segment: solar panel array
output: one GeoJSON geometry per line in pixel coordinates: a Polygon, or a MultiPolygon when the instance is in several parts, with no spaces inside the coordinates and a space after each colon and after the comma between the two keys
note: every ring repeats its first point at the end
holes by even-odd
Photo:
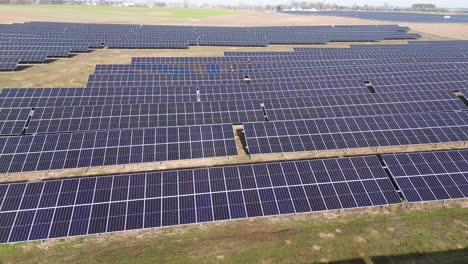
{"type": "MultiPolygon", "coordinates": [[[[84,166],[115,164],[116,157],[123,155],[122,162],[129,160],[126,150],[112,142],[107,162],[102,151],[97,151],[98,158],[83,153],[93,151],[86,147],[65,148],[72,132],[78,139],[87,133],[94,139],[99,132],[110,136],[110,131],[121,133],[154,133],[154,128],[231,124],[244,124],[250,154],[306,150],[447,142],[465,140],[463,113],[455,113],[466,109],[466,104],[452,93],[468,85],[467,48],[456,41],[444,42],[412,42],[408,45],[354,45],[350,48],[298,48],[291,52],[228,52],[225,57],[183,58],[134,58],[130,65],[98,65],[86,88],[69,88],[3,89],[0,94],[0,104],[2,108],[2,127],[0,134],[6,136],[16,135],[21,137],[6,139],[4,144],[16,145],[10,142],[22,142],[19,150],[3,147],[4,172],[67,168],[76,167],[75,159],[71,158],[67,166],[64,162],[66,155],[87,155],[96,162],[83,162],[84,166]],[[403,115],[410,118],[423,118],[422,124],[406,126],[394,125],[392,120],[400,120],[403,115]],[[29,151],[34,138],[52,140],[46,151],[39,150],[29,151]],[[376,127],[351,127],[358,119],[367,125],[376,123],[375,117],[385,117],[386,121],[376,127]],[[315,134],[319,120],[334,128],[340,122],[338,128],[315,134]],[[43,167],[37,164],[25,165],[31,160],[41,160],[40,156],[47,161],[43,167]],[[450,125],[439,122],[440,115],[451,119],[450,125]],[[56,145],[61,147],[62,154],[52,155],[56,145]],[[425,137],[419,138],[411,137],[415,132],[424,133],[425,137]],[[370,142],[360,140],[363,135],[372,135],[370,142]],[[311,133],[296,130],[295,126],[307,128],[311,133]],[[286,135],[280,128],[289,123],[286,135]],[[387,131],[380,131],[379,126],[387,127],[387,131]],[[265,128],[272,135],[263,135],[265,128]],[[64,141],[57,145],[58,136],[64,141]],[[291,126],[290,120],[299,123],[291,126]],[[389,138],[380,141],[384,134],[389,138]],[[52,165],[54,158],[59,165],[52,165]],[[349,142],[342,143],[345,136],[349,142]],[[365,86],[371,84],[372,90],[365,86]]],[[[222,145],[200,148],[200,141],[194,148],[208,153],[191,153],[193,142],[183,143],[191,146],[171,146],[172,154],[163,153],[170,142],[160,142],[153,155],[136,157],[133,162],[154,161],[216,156],[235,155],[232,129],[224,128],[222,145]]],[[[140,145],[133,152],[142,153],[140,145]]]]}
{"type": "MultiPolygon", "coordinates": [[[[28,124],[26,134],[67,132],[80,131],[155,127],[194,125],[228,123],[237,124],[256,121],[318,118],[401,113],[461,110],[465,108],[465,104],[450,92],[441,92],[435,91],[430,94],[416,94],[408,92],[373,94],[325,96],[313,97],[298,97],[269,99],[261,101],[257,100],[228,101],[222,102],[213,101],[201,102],[182,102],[178,104],[161,103],[157,104],[121,104],[90,106],[56,107],[35,108],[28,124]]],[[[8,119],[15,119],[17,113],[13,111],[8,115],[8,119]]]]}
{"type": "Polygon", "coordinates": [[[468,198],[468,150],[454,150],[452,151],[444,151],[415,153],[401,154],[383,155],[383,159],[404,196],[410,202],[415,202],[437,200],[442,200],[468,198]]]}
{"type": "Polygon", "coordinates": [[[361,157],[234,166],[212,168],[84,178],[0,185],[0,243],[43,239],[185,224],[263,216],[383,205],[401,203],[400,198],[376,157],[361,157]]]}
{"type": "Polygon", "coordinates": [[[190,102],[175,104],[162,103],[156,104],[110,105],[87,107],[89,106],[83,106],[52,108],[35,108],[33,116],[28,126],[27,133],[48,133],[99,130],[156,127],[179,126],[212,124],[229,123],[236,124],[254,121],[261,121],[265,119],[264,114],[260,106],[260,102],[251,101],[227,101],[226,103],[214,102],[190,102]]]}
{"type": "MultiPolygon", "coordinates": [[[[98,65],[85,88],[8,88],[0,91],[0,173],[12,173],[179,160],[237,155],[233,124],[242,124],[246,147],[251,155],[270,153],[349,149],[390,146],[400,146],[468,141],[468,114],[465,95],[468,84],[468,48],[459,41],[432,42],[412,42],[407,45],[353,45],[349,48],[298,48],[291,52],[230,52],[221,57],[165,58],[133,58],[130,65],[98,65]]],[[[398,189],[408,201],[429,200],[428,189],[436,199],[456,199],[466,195],[466,171],[461,159],[467,155],[461,151],[450,155],[452,163],[445,162],[435,153],[442,165],[438,165],[429,154],[420,154],[431,164],[433,175],[423,171],[417,175],[405,158],[396,155],[361,157],[234,166],[99,177],[28,183],[0,184],[0,242],[12,242],[230,219],[401,203],[398,189]],[[441,176],[440,187],[432,176],[445,166],[448,176],[441,176]],[[395,170],[395,184],[390,180],[395,170]],[[402,165],[406,174],[400,174],[402,165]]],[[[420,168],[418,157],[411,166],[420,168]]]]}
{"type": "Polygon", "coordinates": [[[417,34],[408,34],[408,28],[392,25],[370,26],[358,26],[282,27],[209,27],[142,25],[125,25],[39,22],[29,22],[7,25],[0,25],[0,70],[14,70],[17,63],[39,63],[44,62],[51,57],[68,57],[71,52],[84,52],[101,47],[125,49],[185,49],[191,46],[266,46],[272,44],[323,44],[333,41],[379,41],[387,39],[415,39],[421,37],[417,34]],[[10,57],[9,61],[2,57],[10,57]]]}
{"type": "Polygon", "coordinates": [[[326,16],[349,17],[363,19],[376,20],[383,21],[406,22],[431,23],[468,23],[468,15],[459,14],[431,13],[422,13],[400,12],[387,12],[357,11],[318,11],[314,12],[304,11],[283,11],[283,13],[296,15],[313,16],[326,16]],[[445,16],[449,16],[450,18],[445,18],[445,16]]]}

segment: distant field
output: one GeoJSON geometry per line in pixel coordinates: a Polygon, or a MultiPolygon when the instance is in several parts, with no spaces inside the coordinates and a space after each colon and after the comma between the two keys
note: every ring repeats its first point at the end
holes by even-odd
{"type": "MultiPolygon", "coordinates": [[[[9,5],[0,5],[0,23],[15,23],[32,21],[101,23],[144,24],[163,24],[209,26],[271,26],[304,25],[361,25],[394,24],[396,22],[390,22],[360,19],[345,17],[313,16],[303,16],[280,14],[274,12],[256,11],[246,11],[200,8],[165,8],[125,7],[95,6],[51,5],[31,6],[9,5]]],[[[397,23],[403,26],[408,26],[414,31],[455,39],[468,39],[468,24],[457,24],[449,23],[445,24],[413,23],[397,23]]]]}
{"type": "Polygon", "coordinates": [[[110,234],[36,242],[0,245],[0,263],[268,263],[398,263],[435,263],[439,264],[454,263],[465,263],[468,256],[468,210],[466,202],[460,202],[418,204],[377,208],[362,209],[340,212],[336,211],[288,216],[272,217],[213,223],[205,225],[192,225],[159,229],[148,229],[110,234]]]}
{"type": "Polygon", "coordinates": [[[215,16],[233,14],[237,12],[233,11],[219,9],[189,8],[158,8],[136,7],[91,6],[67,5],[27,5],[23,6],[11,5],[0,5],[0,23],[9,23],[13,21],[29,21],[33,20],[52,21],[76,21],[91,22],[114,23],[142,23],[146,24],[159,23],[176,20],[187,21],[215,16]]]}

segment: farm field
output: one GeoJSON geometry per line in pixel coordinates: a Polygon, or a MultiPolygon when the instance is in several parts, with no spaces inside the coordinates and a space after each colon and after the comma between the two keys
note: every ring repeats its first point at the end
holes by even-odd
{"type": "MultiPolygon", "coordinates": [[[[140,8],[106,7],[60,6],[16,6],[0,5],[1,18],[0,23],[15,23],[31,21],[71,22],[84,23],[113,23],[191,25],[208,26],[273,26],[316,25],[362,25],[395,24],[395,22],[379,21],[340,17],[314,16],[309,17],[260,11],[202,9],[166,8],[140,8]]],[[[468,24],[460,24],[452,23],[444,24],[422,23],[403,23],[398,24],[411,27],[413,31],[436,35],[446,38],[459,39],[468,39],[468,24]]]]}
{"type": "Polygon", "coordinates": [[[0,5],[0,11],[3,15],[0,19],[0,23],[24,22],[29,21],[48,21],[98,23],[117,23],[150,24],[162,24],[177,21],[181,23],[192,23],[196,20],[214,16],[222,16],[237,13],[234,11],[215,9],[179,8],[169,8],[123,7],[101,6],[87,6],[71,5],[57,6],[51,5],[21,6],[0,5]]]}

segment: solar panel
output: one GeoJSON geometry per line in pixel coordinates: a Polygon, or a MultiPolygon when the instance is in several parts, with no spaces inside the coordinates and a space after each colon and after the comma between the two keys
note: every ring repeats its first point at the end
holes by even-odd
{"type": "Polygon", "coordinates": [[[273,109],[284,108],[301,108],[323,106],[348,105],[363,105],[372,104],[372,105],[389,103],[394,102],[414,102],[440,100],[447,100],[460,101],[453,92],[443,91],[432,91],[429,93],[418,93],[406,91],[407,92],[389,93],[378,93],[356,94],[314,97],[302,97],[280,98],[268,99],[263,101],[267,109],[269,108],[273,109]]]}
{"type": "Polygon", "coordinates": [[[36,63],[43,63],[47,61],[47,55],[43,54],[34,54],[30,55],[4,55],[6,56],[0,55],[2,58],[2,60],[6,60],[10,57],[12,61],[17,61],[17,63],[29,64],[36,63]]]}
{"type": "MultiPolygon", "coordinates": [[[[337,56],[334,58],[330,58],[330,56],[321,57],[313,56],[309,56],[299,53],[295,53],[292,55],[275,55],[263,57],[251,56],[253,57],[176,57],[133,57],[131,63],[135,65],[144,64],[158,64],[162,63],[167,64],[180,64],[184,63],[197,64],[226,63],[232,63],[267,62],[310,61],[318,60],[325,61],[332,59],[340,61],[346,60],[346,57],[341,56],[337,56]]],[[[467,61],[466,57],[462,56],[456,57],[445,57],[441,56],[435,57],[425,57],[424,55],[420,57],[411,57],[405,56],[401,57],[395,56],[390,56],[387,58],[380,58],[386,60],[410,63],[421,62],[457,62],[466,63],[467,61]],[[396,57],[397,58],[392,60],[392,57],[396,57]]],[[[349,57],[347,58],[355,60],[357,64],[361,60],[365,60],[362,55],[349,57]]],[[[375,60],[375,56],[368,56],[368,60],[375,60]]]]}
{"type": "Polygon", "coordinates": [[[428,74],[459,72],[466,70],[467,63],[454,63],[450,64],[444,63],[412,64],[391,64],[393,62],[381,61],[384,65],[375,64],[365,60],[358,63],[354,60],[348,61],[330,61],[317,63],[317,61],[309,62],[260,63],[234,64],[183,64],[179,65],[167,64],[141,64],[119,65],[97,65],[94,73],[95,75],[136,74],[214,74],[237,73],[250,73],[288,71],[307,70],[307,76],[370,76],[377,77],[381,74],[391,75],[396,74],[400,75],[405,74],[409,75],[412,72],[424,72],[428,74]],[[353,68],[348,67],[353,65],[353,68]]]}
{"type": "Polygon", "coordinates": [[[468,196],[468,150],[452,150],[450,151],[424,152],[419,153],[397,154],[391,154],[382,156],[388,168],[404,196],[408,202],[413,202],[467,198],[468,196]]]}
{"type": "Polygon", "coordinates": [[[399,115],[371,116],[344,118],[315,119],[305,120],[280,121],[244,124],[244,128],[247,145],[250,154],[325,150],[393,146],[403,146],[411,144],[423,144],[453,142],[462,142],[468,140],[468,112],[436,112],[434,113],[423,113],[399,115]]]}
{"type": "MultiPolygon", "coordinates": [[[[19,94],[17,91],[21,89],[4,89],[0,97],[0,107],[10,108],[13,107],[62,107],[72,105],[108,105],[131,104],[147,104],[177,102],[212,101],[245,100],[288,97],[305,97],[346,94],[357,94],[370,93],[369,89],[362,87],[356,87],[352,89],[329,87],[326,89],[318,89],[321,84],[325,85],[332,82],[320,82],[312,83],[303,82],[299,83],[269,84],[253,84],[206,86],[199,86],[199,95],[197,98],[196,87],[188,87],[183,91],[176,91],[175,94],[169,94],[165,91],[161,91],[157,89],[145,89],[150,87],[133,87],[130,90],[125,87],[117,88],[112,87],[92,90],[88,94],[89,89],[77,88],[83,92],[71,92],[64,95],[52,93],[52,91],[60,91],[60,88],[46,89],[40,88],[22,89],[23,90],[35,90],[39,92],[33,95],[19,94]],[[131,93],[122,95],[123,91],[131,93]],[[154,95],[158,93],[162,95],[154,95]]],[[[66,88],[62,90],[73,90],[73,88],[66,88]]],[[[405,86],[399,86],[402,90],[405,86]]],[[[173,87],[166,87],[170,90],[173,87]]],[[[429,85],[425,88],[430,89],[429,85]]]]}
{"type": "Polygon", "coordinates": [[[95,107],[83,106],[52,108],[35,108],[34,113],[28,126],[26,134],[43,133],[51,133],[96,130],[139,128],[195,125],[216,124],[220,124],[229,123],[233,124],[247,122],[260,121],[264,120],[264,114],[261,108],[260,101],[251,101],[199,102],[171,104],[150,104],[116,105],[94,106],[95,107]]]}
{"type": "MultiPolygon", "coordinates": [[[[315,119],[324,118],[359,116],[370,116],[395,114],[418,113],[465,110],[466,106],[461,100],[455,98],[453,99],[438,99],[415,101],[404,101],[400,102],[396,99],[394,102],[368,103],[363,102],[359,103],[347,102],[343,102],[337,105],[321,106],[314,106],[309,102],[302,104],[289,100],[290,104],[285,104],[271,103],[266,99],[265,106],[266,115],[269,121],[286,120],[315,119]]],[[[284,102],[288,102],[288,100],[284,100],[278,99],[284,102]]],[[[361,97],[365,98],[366,94],[361,97]]]]}
{"type": "Polygon", "coordinates": [[[30,109],[22,109],[18,108],[16,109],[0,109],[0,135],[20,135],[24,130],[28,120],[30,113],[30,109]]]}
{"type": "Polygon", "coordinates": [[[263,216],[383,205],[401,203],[400,197],[375,156],[246,165],[125,175],[58,180],[0,185],[1,202],[0,215],[1,222],[0,243],[43,239],[146,228],[263,216]]]}
{"type": "MultiPolygon", "coordinates": [[[[222,76],[215,76],[208,74],[176,75],[172,74],[166,75],[136,74],[128,74],[126,75],[90,75],[87,85],[88,88],[105,87],[120,87],[124,86],[131,87],[142,87],[187,86],[210,85],[236,85],[246,83],[245,75],[241,74],[226,74],[222,76]]],[[[371,77],[370,80],[376,87],[400,84],[425,83],[435,83],[459,81],[468,81],[468,73],[464,71],[460,73],[443,73],[430,75],[424,72],[398,75],[386,77],[388,75],[381,75],[377,77],[371,77]]],[[[267,72],[259,74],[249,74],[250,83],[258,84],[265,83],[272,83],[298,81],[306,81],[313,82],[318,81],[337,80],[341,81],[352,80],[364,82],[367,78],[358,76],[348,77],[343,77],[338,75],[326,76],[311,76],[303,71],[298,71],[294,72],[267,72]]]]}
{"type": "Polygon", "coordinates": [[[15,69],[16,69],[17,65],[21,59],[21,57],[19,56],[0,56],[0,71],[11,71],[15,69]]]}
{"type": "Polygon", "coordinates": [[[70,47],[51,47],[31,46],[6,46],[4,47],[0,46],[0,51],[16,51],[14,52],[21,51],[36,51],[41,53],[45,53],[47,54],[46,58],[47,56],[54,57],[67,57],[70,55],[71,49],[70,47]]]}
{"type": "Polygon", "coordinates": [[[232,125],[210,125],[208,126],[185,126],[166,128],[131,129],[119,130],[110,130],[55,134],[41,134],[28,136],[0,138],[0,173],[51,170],[71,168],[151,162],[237,155],[237,150],[232,125]]]}

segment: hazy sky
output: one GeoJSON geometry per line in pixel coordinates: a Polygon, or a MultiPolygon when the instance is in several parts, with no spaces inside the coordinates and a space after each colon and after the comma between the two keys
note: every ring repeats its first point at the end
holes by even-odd
{"type": "MultiPolygon", "coordinates": [[[[468,0],[322,0],[322,2],[331,3],[335,3],[340,5],[351,6],[355,3],[359,5],[369,4],[370,5],[384,5],[386,2],[388,5],[395,6],[408,7],[415,3],[430,3],[434,4],[439,7],[458,8],[468,8],[468,0]]],[[[284,3],[290,3],[292,0],[187,0],[191,4],[199,4],[203,3],[218,4],[235,4],[239,3],[248,4],[269,4],[274,5],[284,3]]],[[[183,2],[183,0],[169,0],[169,2],[183,2]]],[[[316,2],[321,0],[313,0],[310,2],[316,2]]]]}

